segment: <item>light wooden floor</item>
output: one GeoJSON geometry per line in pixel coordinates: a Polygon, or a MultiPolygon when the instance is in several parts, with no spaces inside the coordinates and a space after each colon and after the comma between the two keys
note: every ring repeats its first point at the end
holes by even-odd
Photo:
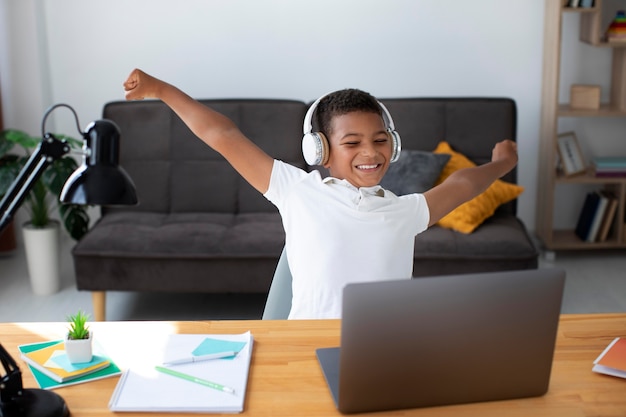
{"type": "MultiPolygon", "coordinates": [[[[256,319],[261,317],[265,300],[264,295],[244,295],[171,294],[108,292],[107,297],[107,320],[168,320],[256,319]]],[[[90,293],[76,290],[70,250],[72,242],[64,241],[62,265],[62,290],[50,296],[37,296],[31,292],[25,258],[21,245],[12,255],[0,257],[0,322],[24,321],[64,321],[66,316],[81,309],[92,314],[90,293]]],[[[624,251],[606,252],[581,252],[557,253],[555,262],[541,261],[541,266],[556,266],[564,268],[568,273],[562,311],[568,313],[626,312],[626,257],[624,251]]]]}

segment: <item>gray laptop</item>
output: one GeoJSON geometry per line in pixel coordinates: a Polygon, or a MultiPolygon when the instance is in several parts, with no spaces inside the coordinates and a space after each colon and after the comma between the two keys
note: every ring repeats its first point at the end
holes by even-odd
{"type": "Polygon", "coordinates": [[[341,347],[317,349],[317,356],[338,409],[343,413],[366,412],[456,404],[538,396],[545,394],[548,390],[565,277],[563,269],[542,269],[418,278],[411,280],[350,284],[344,288],[341,330],[341,347]]]}

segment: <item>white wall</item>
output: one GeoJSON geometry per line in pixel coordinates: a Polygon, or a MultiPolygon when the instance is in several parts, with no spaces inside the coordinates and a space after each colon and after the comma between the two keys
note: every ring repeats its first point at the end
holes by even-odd
{"type": "MultiPolygon", "coordinates": [[[[287,98],[308,101],[336,88],[359,87],[379,97],[443,96],[499,96],[515,98],[518,106],[519,182],[527,188],[519,201],[519,214],[529,228],[534,228],[543,30],[543,1],[455,0],[133,0],[0,0],[0,69],[5,125],[38,134],[43,111],[52,103],[67,102],[75,108],[83,126],[100,117],[102,106],[107,101],[124,99],[121,84],[132,68],[139,67],[172,83],[198,98],[287,98]]],[[[49,121],[48,130],[74,134],[75,128],[69,113],[59,109],[49,121]]]]}

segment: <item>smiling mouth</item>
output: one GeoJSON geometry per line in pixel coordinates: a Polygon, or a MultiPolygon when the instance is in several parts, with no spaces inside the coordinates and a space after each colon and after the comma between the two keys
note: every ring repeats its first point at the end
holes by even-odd
{"type": "Polygon", "coordinates": [[[371,165],[357,165],[357,169],[364,170],[370,170],[375,169],[381,165],[379,164],[375,164],[371,165]]]}

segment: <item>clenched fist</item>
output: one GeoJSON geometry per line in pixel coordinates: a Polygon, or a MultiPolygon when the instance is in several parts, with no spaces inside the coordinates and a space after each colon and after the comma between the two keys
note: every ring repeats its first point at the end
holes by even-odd
{"type": "Polygon", "coordinates": [[[134,69],[123,84],[125,92],[125,98],[128,100],[141,100],[147,98],[159,98],[159,91],[163,83],[163,82],[153,77],[138,69],[134,69]]]}

